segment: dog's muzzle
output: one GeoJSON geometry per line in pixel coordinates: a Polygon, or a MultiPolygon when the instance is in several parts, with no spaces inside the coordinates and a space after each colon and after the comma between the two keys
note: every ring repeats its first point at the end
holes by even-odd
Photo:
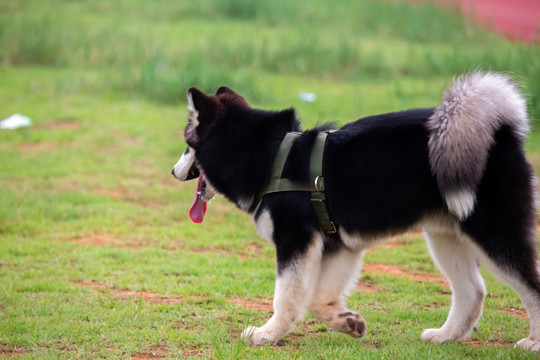
{"type": "Polygon", "coordinates": [[[184,179],[180,179],[180,178],[176,176],[174,166],[171,172],[173,176],[182,181],[187,181],[195,179],[199,177],[200,176],[200,172],[196,165],[194,163],[189,170],[186,177],[184,179]]]}
{"type": "Polygon", "coordinates": [[[172,175],[176,177],[179,181],[186,181],[194,179],[199,177],[200,173],[199,169],[195,163],[195,155],[193,150],[188,147],[171,171],[172,175]]]}
{"type": "Polygon", "coordinates": [[[199,177],[200,176],[200,172],[196,165],[194,163],[189,169],[187,172],[182,171],[179,175],[176,171],[176,167],[173,167],[172,172],[171,170],[172,175],[176,177],[178,180],[183,181],[187,181],[195,179],[199,177]]]}

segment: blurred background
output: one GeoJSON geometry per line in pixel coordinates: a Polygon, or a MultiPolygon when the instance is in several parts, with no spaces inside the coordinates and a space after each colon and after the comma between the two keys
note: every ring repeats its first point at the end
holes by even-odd
{"type": "Polygon", "coordinates": [[[513,74],[528,89],[532,117],[536,119],[540,113],[540,61],[538,46],[521,44],[522,40],[538,45],[538,26],[540,15],[538,1],[438,0],[433,4],[423,1],[377,0],[344,0],[337,4],[328,0],[301,1],[269,0],[144,1],[140,0],[78,0],[24,1],[4,0],[0,5],[0,58],[4,71],[32,67],[45,69],[50,78],[45,85],[28,83],[32,91],[48,91],[58,97],[80,93],[109,93],[143,98],[160,103],[177,104],[184,101],[184,92],[190,86],[197,86],[206,91],[214,91],[220,84],[227,84],[257,103],[281,107],[291,105],[299,91],[316,92],[324,103],[317,111],[321,117],[344,114],[353,118],[368,111],[380,112],[415,106],[432,106],[439,97],[438,93],[453,75],[477,69],[504,71],[513,74]],[[505,41],[498,35],[479,29],[476,24],[499,31],[513,41],[505,41]],[[365,89],[369,95],[378,95],[378,100],[366,99],[365,89]]]}
{"type": "Polygon", "coordinates": [[[220,196],[211,202],[203,225],[192,224],[187,215],[196,184],[177,182],[169,172],[185,148],[182,132],[187,121],[186,90],[192,86],[211,93],[224,84],[243,94],[253,106],[273,110],[294,107],[306,128],[328,120],[343,124],[367,115],[437,105],[446,86],[459,74],[480,69],[509,73],[526,93],[532,126],[526,154],[540,174],[540,53],[538,32],[539,0],[340,0],[153,0],[0,0],[0,358],[57,359],[259,358],[263,359],[320,358],[406,359],[537,358],[513,349],[513,344],[527,333],[529,326],[516,294],[487,275],[486,280],[490,294],[474,340],[434,347],[419,340],[422,328],[442,325],[451,302],[448,286],[430,259],[420,233],[412,233],[367,253],[363,280],[348,302],[368,320],[369,335],[360,341],[334,333],[308,316],[279,347],[243,347],[237,336],[248,323],[259,326],[270,316],[275,276],[274,248],[258,237],[249,218],[220,196]],[[5,129],[3,119],[15,119],[16,130],[5,129]]]}

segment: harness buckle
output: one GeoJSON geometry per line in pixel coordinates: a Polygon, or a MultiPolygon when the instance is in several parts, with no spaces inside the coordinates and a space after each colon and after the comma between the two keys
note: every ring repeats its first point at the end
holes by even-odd
{"type": "Polygon", "coordinates": [[[325,233],[329,234],[333,234],[337,232],[337,228],[329,216],[325,204],[324,194],[319,194],[320,197],[314,197],[318,194],[312,194],[311,202],[315,211],[317,218],[319,226],[325,233]]]}
{"type": "Polygon", "coordinates": [[[337,233],[337,230],[334,223],[332,222],[334,221],[329,221],[328,227],[330,228],[328,230],[324,230],[329,234],[333,234],[337,233]]]}
{"type": "Polygon", "coordinates": [[[317,192],[321,193],[324,192],[324,178],[321,176],[317,176],[314,181],[314,186],[317,192]]]}

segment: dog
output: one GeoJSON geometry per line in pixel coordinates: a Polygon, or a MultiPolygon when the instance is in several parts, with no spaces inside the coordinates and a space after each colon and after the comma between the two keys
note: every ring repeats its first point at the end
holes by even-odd
{"type": "Polygon", "coordinates": [[[248,327],[241,336],[254,344],[275,343],[293,329],[294,323],[304,317],[306,310],[331,329],[359,338],[367,333],[366,323],[362,316],[346,307],[345,298],[354,288],[360,274],[364,252],[384,238],[401,233],[414,226],[422,225],[432,258],[451,284],[452,302],[447,320],[440,328],[424,330],[420,338],[428,342],[445,343],[467,338],[481,316],[486,290],[479,268],[482,263],[516,291],[528,313],[531,325],[529,336],[515,345],[531,351],[540,351],[540,277],[537,261],[535,228],[536,206],[536,177],[524,154],[524,144],[529,128],[525,99],[508,75],[479,71],[457,77],[443,95],[442,102],[435,108],[417,109],[365,117],[329,132],[332,126],[326,125],[303,131],[293,109],[267,111],[250,107],[246,99],[227,87],[219,87],[213,96],[190,87],[187,94],[189,117],[185,132],[186,149],[171,173],[181,181],[199,178],[190,216],[195,223],[203,220],[207,202],[220,193],[242,210],[252,215],[258,234],[276,247],[277,275],[273,302],[274,314],[262,327],[248,327]],[[290,190],[259,195],[269,182],[275,158],[285,136],[291,132],[297,132],[283,166],[282,177],[294,182],[308,183],[310,154],[320,132],[327,132],[322,165],[326,211],[336,229],[331,233],[321,229],[308,191],[290,190]]]}

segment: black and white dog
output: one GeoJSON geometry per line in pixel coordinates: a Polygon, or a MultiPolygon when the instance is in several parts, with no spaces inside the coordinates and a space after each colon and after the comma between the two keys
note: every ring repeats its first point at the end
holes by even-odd
{"type": "MultiPolygon", "coordinates": [[[[277,256],[277,277],[274,300],[274,314],[263,327],[246,329],[243,336],[255,344],[277,341],[292,329],[295,321],[302,319],[307,310],[332,329],[360,338],[366,333],[365,321],[360,315],[346,308],[345,297],[354,287],[359,276],[365,250],[387,236],[402,232],[415,225],[422,224],[432,257],[449,281],[453,292],[451,310],[442,328],[425,330],[421,337],[427,341],[442,343],[467,338],[481,315],[486,291],[479,269],[483,263],[518,293],[528,313],[531,325],[529,337],[517,342],[518,346],[535,351],[540,350],[540,284],[535,235],[536,195],[536,178],[525,156],[523,147],[528,129],[526,101],[508,77],[500,74],[476,72],[458,78],[444,94],[442,103],[436,108],[411,110],[367,117],[348,124],[329,134],[325,145],[323,167],[328,212],[337,228],[337,233],[328,234],[320,230],[308,192],[290,191],[267,194],[259,201],[258,194],[268,183],[276,153],[287,132],[302,131],[293,109],[275,112],[251,108],[243,97],[226,87],[220,87],[214,95],[206,95],[195,88],[188,89],[189,120],[184,132],[188,148],[173,169],[173,176],[183,181],[198,177],[197,193],[189,215],[195,222],[202,222],[207,202],[217,193],[222,194],[239,208],[251,214],[260,235],[275,245],[277,256]]],[[[306,182],[309,178],[309,157],[317,134],[329,127],[322,127],[302,132],[294,141],[283,170],[283,176],[293,181],[306,182]]]]}

